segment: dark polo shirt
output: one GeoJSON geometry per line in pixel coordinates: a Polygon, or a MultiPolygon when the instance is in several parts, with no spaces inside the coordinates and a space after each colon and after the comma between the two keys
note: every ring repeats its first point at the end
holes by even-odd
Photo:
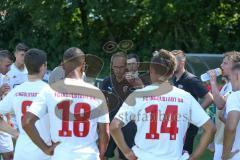
{"type": "Polygon", "coordinates": [[[104,79],[100,88],[103,92],[106,98],[109,109],[110,120],[112,120],[119,109],[122,105],[123,103],[129,95],[130,94],[131,94],[134,89],[131,86],[126,79],[124,79],[120,82],[117,81],[114,75],[107,77],[104,79]]]}
{"type": "Polygon", "coordinates": [[[199,98],[203,98],[208,92],[208,91],[200,80],[194,75],[186,71],[185,71],[178,81],[177,81],[175,76],[173,79],[173,83],[176,87],[184,90],[188,92],[198,101],[199,98]]]}
{"type": "MultiPolygon", "coordinates": [[[[202,82],[194,75],[186,71],[185,71],[178,81],[177,82],[176,78],[177,77],[173,78],[173,82],[174,86],[175,86],[188,92],[198,101],[199,98],[203,98],[208,92],[208,91],[204,86],[202,82]]],[[[192,154],[193,148],[194,139],[198,131],[198,127],[197,127],[192,124],[191,123],[186,133],[186,137],[184,145],[184,150],[188,151],[189,154],[192,154]]]]}

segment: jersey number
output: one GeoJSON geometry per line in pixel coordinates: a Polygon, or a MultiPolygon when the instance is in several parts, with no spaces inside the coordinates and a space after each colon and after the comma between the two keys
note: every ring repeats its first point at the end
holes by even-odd
{"type": "Polygon", "coordinates": [[[76,137],[85,137],[88,135],[89,131],[90,124],[89,120],[90,116],[90,111],[91,109],[89,104],[85,103],[79,103],[75,104],[74,109],[74,113],[73,130],[72,132],[69,128],[70,107],[71,103],[70,101],[64,101],[60,103],[57,106],[59,110],[62,110],[62,128],[63,129],[59,130],[59,136],[64,137],[71,137],[73,133],[76,137]],[[80,127],[81,125],[82,127],[80,127]],[[79,129],[81,128],[81,130],[79,129]]]}
{"type": "MultiPolygon", "coordinates": [[[[160,117],[162,121],[161,130],[160,128],[160,133],[169,133],[170,135],[170,140],[176,140],[176,136],[178,132],[177,124],[178,112],[178,107],[175,105],[168,105],[165,112],[163,119],[160,117]],[[168,126],[168,124],[170,121],[170,126],[168,126]]],[[[157,133],[158,119],[158,105],[151,105],[145,109],[146,113],[150,113],[150,130],[148,134],[147,132],[145,138],[148,139],[159,139],[161,134],[157,133]]]]}
{"type": "Polygon", "coordinates": [[[24,117],[26,113],[28,108],[31,106],[32,102],[33,101],[23,101],[22,104],[22,117],[20,118],[23,118],[24,117]]]}

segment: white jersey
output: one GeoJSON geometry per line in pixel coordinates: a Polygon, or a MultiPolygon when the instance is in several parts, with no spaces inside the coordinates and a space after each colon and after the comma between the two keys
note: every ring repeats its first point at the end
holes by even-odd
{"type": "MultiPolygon", "coordinates": [[[[229,96],[227,100],[226,106],[226,110],[227,114],[232,111],[236,111],[240,112],[240,91],[235,91],[237,92],[234,92],[230,95],[229,96]]],[[[240,150],[240,122],[238,122],[234,143],[232,149],[232,151],[240,150]]],[[[239,160],[240,158],[240,154],[238,154],[234,156],[231,160],[239,160]]]]}
{"type": "MultiPolygon", "coordinates": [[[[39,117],[41,117],[48,113],[50,118],[50,131],[53,142],[62,142],[56,148],[53,155],[52,159],[60,160],[73,159],[90,160],[94,160],[99,159],[99,153],[98,148],[96,142],[98,138],[97,129],[97,123],[109,123],[109,116],[106,109],[102,108],[96,112],[96,109],[100,109],[99,106],[104,100],[99,99],[93,96],[88,96],[89,90],[94,90],[95,93],[102,94],[102,92],[96,87],[81,80],[76,80],[67,78],[58,82],[61,90],[63,91],[56,91],[49,87],[44,88],[31,106],[29,111],[39,117]],[[100,116],[93,118],[94,114],[101,112],[101,111],[105,110],[104,114],[100,116]],[[72,92],[70,88],[71,88],[77,92],[72,92]]],[[[103,99],[105,97],[102,95],[103,99]]]]}
{"type": "MultiPolygon", "coordinates": [[[[12,136],[7,133],[0,131],[0,153],[12,152],[13,151],[13,147],[12,136]]],[[[2,75],[0,72],[0,87],[5,83],[9,84],[10,83],[9,79],[10,78],[5,75],[2,75]]],[[[0,116],[2,116],[5,121],[7,121],[7,117],[0,112],[0,116]]],[[[4,97],[0,97],[0,101],[2,98],[4,97]]]]}
{"type": "MultiPolygon", "coordinates": [[[[31,141],[31,140],[27,135],[23,129],[22,126],[21,122],[22,118],[31,104],[39,93],[41,89],[48,85],[47,84],[40,80],[38,80],[33,82],[29,81],[25,82],[18,86],[17,86],[8,93],[0,103],[0,113],[4,114],[7,113],[13,113],[16,115],[17,125],[19,126],[19,130],[20,134],[18,139],[17,140],[15,155],[14,154],[14,159],[19,160],[30,160],[34,159],[38,160],[47,159],[50,157],[46,155],[31,141]]],[[[47,115],[36,122],[36,127],[38,130],[43,140],[48,144],[52,143],[51,142],[49,131],[49,124],[46,124],[49,122],[48,117],[48,115],[47,115]]]]}
{"type": "Polygon", "coordinates": [[[23,71],[22,69],[22,71],[17,68],[15,64],[16,63],[13,63],[10,68],[9,72],[7,74],[10,78],[10,85],[11,83],[10,87],[13,88],[18,85],[19,85],[28,80],[28,72],[25,66],[23,71]]]}
{"type": "MultiPolygon", "coordinates": [[[[137,132],[135,138],[135,146],[132,148],[139,160],[153,159],[162,160],[179,160],[182,155],[183,148],[185,135],[188,127],[189,123],[191,123],[199,127],[208,121],[210,117],[208,116],[197,101],[188,93],[183,90],[174,87],[171,91],[163,95],[159,96],[153,96],[151,92],[146,95],[137,97],[134,106],[129,106],[125,101],[122,106],[118,112],[115,117],[116,118],[122,121],[125,125],[132,120],[134,120],[137,126],[137,132]]],[[[133,92],[138,94],[147,91],[151,91],[160,87],[156,85],[151,85],[139,90],[133,92]]]]}

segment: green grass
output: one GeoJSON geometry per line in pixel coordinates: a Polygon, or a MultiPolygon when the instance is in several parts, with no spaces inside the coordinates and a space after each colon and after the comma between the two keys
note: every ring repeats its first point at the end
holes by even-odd
{"type": "MultiPolygon", "coordinates": [[[[204,153],[199,159],[202,160],[212,160],[213,158],[213,153],[211,152],[207,149],[204,153]]],[[[195,148],[196,147],[200,140],[200,136],[199,135],[195,138],[194,147],[195,148]]]]}

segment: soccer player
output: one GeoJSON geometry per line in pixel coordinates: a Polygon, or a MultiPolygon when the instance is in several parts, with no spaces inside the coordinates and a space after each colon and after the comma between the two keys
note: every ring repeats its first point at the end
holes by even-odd
{"type": "MultiPolygon", "coordinates": [[[[28,70],[28,81],[27,81],[16,87],[8,93],[0,103],[0,114],[13,113],[16,115],[17,125],[18,125],[20,134],[18,139],[17,139],[14,157],[15,160],[45,160],[51,158],[42,152],[31,140],[24,131],[21,126],[22,126],[21,122],[24,115],[25,115],[28,108],[34,100],[39,93],[41,89],[48,85],[42,81],[43,76],[46,71],[47,65],[47,59],[46,54],[44,51],[36,49],[30,49],[26,54],[24,61],[28,70]]],[[[51,143],[50,134],[48,134],[48,126],[47,121],[48,117],[47,115],[38,121],[37,120],[36,126],[38,130],[40,135],[45,142],[50,145],[51,143]]]]}
{"type": "MultiPolygon", "coordinates": [[[[0,51],[0,99],[1,99],[9,92],[10,88],[9,82],[9,77],[6,76],[6,74],[9,70],[10,66],[12,63],[10,56],[10,52],[7,50],[4,50],[0,51]]],[[[13,144],[11,135],[8,134],[4,132],[0,132],[0,152],[4,160],[8,160],[12,158],[13,156],[13,144]]],[[[8,125],[4,122],[3,121],[9,122],[10,121],[10,117],[2,114],[0,114],[1,117],[0,118],[2,122],[2,124],[4,123],[6,128],[6,125],[8,125]]]]}
{"type": "Polygon", "coordinates": [[[173,74],[176,67],[176,61],[174,56],[166,50],[161,50],[152,57],[150,67],[150,76],[153,84],[141,89],[137,90],[130,95],[124,103],[111,123],[110,128],[111,135],[112,135],[118,146],[129,160],[136,160],[134,159],[143,160],[149,159],[168,160],[179,160],[182,156],[184,139],[188,126],[189,122],[199,127],[203,127],[204,131],[199,144],[190,157],[191,160],[196,160],[201,155],[213,138],[215,128],[209,117],[202,108],[195,98],[188,93],[171,85],[168,80],[173,74]],[[127,124],[130,120],[134,120],[137,126],[137,131],[135,139],[135,146],[131,149],[127,146],[122,134],[121,128],[127,124]]]}
{"type": "Polygon", "coordinates": [[[15,54],[14,52],[15,58],[15,62],[11,65],[10,70],[7,74],[9,76],[11,85],[11,88],[14,88],[15,86],[20,84],[26,81],[27,81],[28,71],[24,63],[24,58],[25,54],[29,48],[23,43],[19,43],[15,48],[15,54]]]}
{"type": "Polygon", "coordinates": [[[222,160],[239,160],[240,158],[240,152],[239,154],[240,146],[240,97],[240,63],[237,63],[233,65],[232,70],[230,77],[231,82],[233,91],[235,91],[233,93],[229,95],[226,103],[226,107],[227,117],[224,134],[223,149],[222,160]]]}
{"type": "Polygon", "coordinates": [[[92,85],[85,82],[81,79],[85,63],[84,53],[79,48],[72,47],[65,51],[63,58],[63,68],[65,71],[66,78],[51,85],[51,87],[45,87],[30,107],[27,113],[26,118],[23,122],[24,129],[36,145],[47,154],[52,156],[52,160],[73,160],[77,159],[86,160],[94,160],[99,159],[103,160],[104,154],[108,143],[109,135],[109,117],[105,99],[103,94],[99,89],[92,85]],[[56,145],[49,146],[41,139],[35,126],[35,122],[40,118],[49,113],[50,123],[50,131],[52,140],[56,145]],[[98,139],[98,146],[96,142],[98,139]]]}
{"type": "MultiPolygon", "coordinates": [[[[212,160],[217,160],[221,159],[221,157],[223,150],[224,124],[219,118],[222,115],[223,111],[222,111],[225,107],[226,101],[228,97],[228,96],[232,91],[232,87],[231,82],[226,83],[222,88],[220,92],[219,90],[216,75],[215,71],[213,70],[208,71],[208,72],[210,76],[210,83],[212,91],[213,99],[214,99],[214,103],[216,106],[216,119],[215,117],[217,131],[215,135],[214,141],[215,145],[214,159],[212,160]]],[[[230,80],[231,70],[234,64],[240,62],[240,53],[235,51],[230,51],[232,52],[228,52],[224,53],[224,58],[221,65],[222,71],[222,75],[226,77],[229,81],[230,80]]]]}

